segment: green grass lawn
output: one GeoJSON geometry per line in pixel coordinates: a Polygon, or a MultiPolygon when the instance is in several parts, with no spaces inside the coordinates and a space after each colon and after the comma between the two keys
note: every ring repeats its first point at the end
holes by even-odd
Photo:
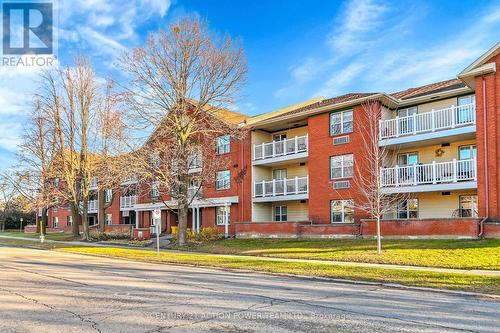
{"type": "Polygon", "coordinates": [[[471,269],[500,270],[500,240],[382,240],[382,255],[376,255],[376,240],[295,240],[273,239],[254,239],[250,240],[234,239],[204,243],[196,245],[192,244],[184,248],[175,248],[181,250],[223,254],[231,254],[285,258],[346,261],[420,266],[471,269]]]}
{"type": "MultiPolygon", "coordinates": [[[[75,238],[71,233],[67,233],[61,232],[59,233],[50,233],[46,234],[46,239],[61,241],[80,240],[80,236],[75,238]]],[[[39,238],[39,233],[27,233],[16,231],[9,231],[7,232],[0,232],[0,236],[4,235],[5,236],[25,237],[26,238],[39,238]]]]}
{"type": "Polygon", "coordinates": [[[432,272],[396,269],[385,269],[336,265],[313,261],[309,263],[295,262],[288,262],[270,259],[264,259],[252,257],[236,257],[218,256],[189,253],[183,253],[161,252],[158,256],[155,251],[117,248],[89,247],[71,247],[55,249],[59,251],[94,255],[137,260],[142,261],[194,265],[198,266],[249,270],[253,271],[335,278],[391,283],[397,283],[405,285],[461,290],[485,293],[500,294],[500,279],[496,277],[467,274],[432,272]]]}

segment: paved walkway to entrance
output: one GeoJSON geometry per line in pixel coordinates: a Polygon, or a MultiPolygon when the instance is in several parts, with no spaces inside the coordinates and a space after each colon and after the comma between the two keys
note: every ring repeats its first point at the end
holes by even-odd
{"type": "MultiPolygon", "coordinates": [[[[496,270],[464,269],[443,268],[435,267],[412,266],[402,265],[380,264],[373,263],[351,262],[319,260],[298,259],[254,256],[219,254],[215,254],[200,252],[169,250],[161,249],[162,252],[166,252],[186,254],[187,253],[214,256],[220,257],[220,256],[236,258],[257,258],[261,260],[280,261],[287,262],[312,263],[310,262],[346,266],[368,267],[389,269],[410,270],[421,271],[440,272],[466,274],[469,274],[485,276],[496,276],[500,277],[500,271],[496,270]]],[[[65,241],[45,240],[46,243],[56,243],[80,246],[114,247],[131,248],[141,250],[151,250],[151,247],[146,248],[127,246],[123,244],[112,244],[94,243],[78,241],[65,241]]],[[[39,240],[34,238],[11,236],[4,236],[0,235],[0,238],[23,240],[39,242],[39,240]]]]}

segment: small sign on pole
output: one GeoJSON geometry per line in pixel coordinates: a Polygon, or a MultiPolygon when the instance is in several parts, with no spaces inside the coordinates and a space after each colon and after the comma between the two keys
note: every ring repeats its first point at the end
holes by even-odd
{"type": "Polygon", "coordinates": [[[159,239],[161,230],[161,211],[159,208],[155,208],[153,212],[153,218],[155,225],[156,229],[157,251],[158,256],[160,253],[160,243],[159,239]]]}

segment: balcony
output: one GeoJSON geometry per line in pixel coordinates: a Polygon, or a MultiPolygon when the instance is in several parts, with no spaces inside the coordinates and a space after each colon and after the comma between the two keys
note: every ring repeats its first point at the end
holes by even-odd
{"type": "Polygon", "coordinates": [[[120,197],[120,209],[124,209],[131,208],[137,204],[137,195],[133,195],[129,196],[124,196],[120,197]]]}
{"type": "Polygon", "coordinates": [[[253,165],[264,165],[266,164],[271,165],[286,161],[300,159],[305,161],[308,156],[308,134],[303,136],[297,136],[293,138],[277,141],[258,144],[254,144],[253,151],[253,165]]]}
{"type": "Polygon", "coordinates": [[[96,177],[91,177],[89,185],[89,189],[92,190],[96,190],[98,186],[98,178],[96,177]]]}
{"type": "Polygon", "coordinates": [[[381,185],[383,193],[407,193],[437,191],[446,191],[477,188],[476,159],[458,160],[455,159],[447,162],[434,162],[426,164],[420,164],[404,166],[397,166],[389,168],[383,168],[380,172],[381,185]]]}
{"type": "Polygon", "coordinates": [[[458,106],[453,106],[446,108],[423,113],[417,113],[410,116],[402,117],[398,117],[386,120],[380,120],[379,127],[380,146],[398,145],[418,141],[425,141],[444,137],[453,136],[457,137],[457,139],[470,137],[476,130],[475,126],[476,122],[475,105],[473,104],[458,106]]]}
{"type": "Polygon", "coordinates": [[[188,160],[189,170],[188,168],[188,173],[197,173],[202,171],[202,155],[200,154],[195,154],[197,155],[190,156],[188,160]]]}
{"type": "Polygon", "coordinates": [[[253,202],[269,202],[278,201],[301,200],[308,199],[308,176],[305,177],[297,177],[289,179],[276,179],[269,181],[259,181],[254,183],[254,191],[253,195],[254,197],[253,202]]]}
{"type": "Polygon", "coordinates": [[[134,175],[135,176],[129,176],[124,179],[121,184],[122,186],[126,186],[131,185],[138,183],[138,177],[134,175]]]}
{"type": "MultiPolygon", "coordinates": [[[[87,211],[89,213],[97,213],[98,209],[98,200],[88,200],[88,204],[87,211]]],[[[80,210],[84,209],[83,208],[83,202],[80,201],[80,210]]]]}

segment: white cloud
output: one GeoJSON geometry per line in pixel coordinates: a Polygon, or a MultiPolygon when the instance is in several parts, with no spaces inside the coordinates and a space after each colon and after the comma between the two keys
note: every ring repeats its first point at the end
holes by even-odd
{"type": "Polygon", "coordinates": [[[340,25],[330,34],[328,42],[332,48],[341,53],[346,53],[355,50],[359,50],[367,46],[368,43],[375,43],[373,39],[367,38],[374,30],[382,27],[385,20],[384,16],[389,10],[388,6],[380,1],[368,0],[355,0],[348,2],[338,19],[340,20],[340,25]]]}

